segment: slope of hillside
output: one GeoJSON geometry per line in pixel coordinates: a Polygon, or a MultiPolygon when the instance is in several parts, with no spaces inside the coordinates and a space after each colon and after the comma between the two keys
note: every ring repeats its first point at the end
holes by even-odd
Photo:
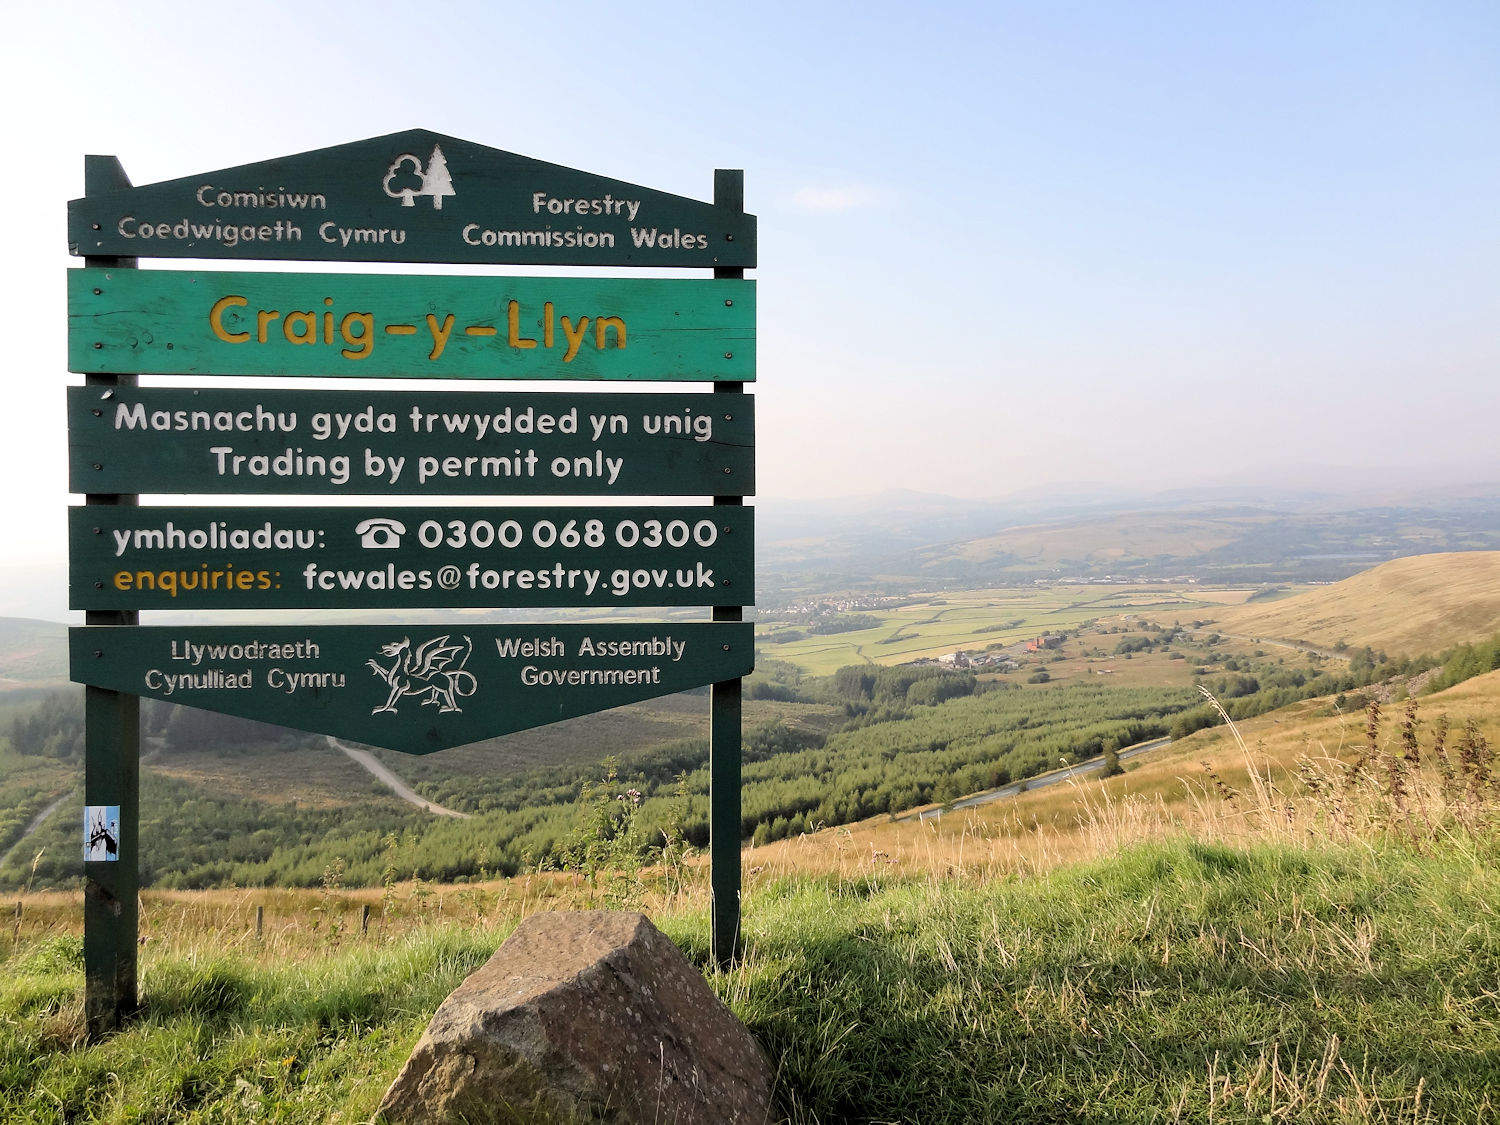
{"type": "Polygon", "coordinates": [[[1434,654],[1456,644],[1487,638],[1500,630],[1500,552],[1486,551],[1424,555],[1396,559],[1327,587],[1261,606],[1253,603],[1220,611],[1213,620],[1224,632],[1303,641],[1330,649],[1341,642],[1404,655],[1434,654]]]}
{"type": "Polygon", "coordinates": [[[0,617],[0,687],[65,680],[67,676],[67,626],[61,623],[31,619],[0,617]]]}

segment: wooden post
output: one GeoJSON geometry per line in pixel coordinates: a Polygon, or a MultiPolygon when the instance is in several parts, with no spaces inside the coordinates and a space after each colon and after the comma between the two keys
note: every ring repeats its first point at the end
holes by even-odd
{"type": "MultiPolygon", "coordinates": [[[[85,1015],[88,1034],[95,1039],[115,1030],[137,1008],[137,960],[139,913],[139,696],[86,686],[85,693],[85,817],[90,809],[119,807],[114,856],[84,861],[84,925],[85,1015]]],[[[122,166],[114,156],[85,156],[85,195],[132,186],[122,166]]],[[[136,611],[88,611],[86,625],[138,625],[136,611]]],[[[87,385],[102,387],[135,386],[134,375],[99,374],[86,376],[87,385]]],[[[87,506],[134,506],[137,500],[135,495],[88,494],[87,506]]],[[[134,269],[134,258],[84,257],[88,268],[134,269]]]]}
{"type": "Polygon", "coordinates": [[[263,921],[264,909],[263,905],[257,905],[255,916],[255,934],[258,941],[262,938],[263,930],[263,921]]]}
{"type": "Polygon", "coordinates": [[[371,912],[371,906],[367,903],[362,905],[361,912],[361,935],[367,934],[371,912]]]}
{"type": "MultiPolygon", "coordinates": [[[[738,957],[740,928],[742,807],[741,750],[742,681],[737,678],[711,686],[710,805],[711,946],[714,963],[721,971],[729,968],[738,957]]],[[[715,169],[714,202],[718,206],[744,210],[744,178],[742,170],[715,169]]],[[[742,622],[743,604],[753,596],[753,591],[729,592],[737,604],[713,606],[712,621],[742,622]]],[[[744,388],[740,382],[715,382],[714,394],[740,394],[744,388]]],[[[715,279],[743,279],[744,268],[715,267],[715,279]]],[[[714,506],[742,506],[743,496],[715,496],[714,506]]]]}

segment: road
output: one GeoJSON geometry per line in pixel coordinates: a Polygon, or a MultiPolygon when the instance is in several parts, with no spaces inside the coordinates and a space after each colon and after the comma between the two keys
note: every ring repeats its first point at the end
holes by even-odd
{"type": "Polygon", "coordinates": [[[396,775],[384,766],[369,752],[348,746],[330,736],[325,736],[330,746],[341,751],[388,787],[400,798],[435,815],[464,819],[472,815],[443,807],[422,797],[411,789],[396,775]]]}
{"type": "Polygon", "coordinates": [[[1349,660],[1348,652],[1342,653],[1329,649],[1324,649],[1299,641],[1280,640],[1227,633],[1209,626],[1202,628],[1181,627],[1185,633],[1209,635],[1216,634],[1226,639],[1264,646],[1283,647],[1329,659],[1349,660]]]}
{"type": "Polygon", "coordinates": [[[67,802],[73,794],[69,793],[59,798],[36,815],[28,825],[18,841],[0,857],[0,865],[7,861],[22,845],[25,841],[45,823],[48,818],[67,802]]]}
{"type": "MultiPolygon", "coordinates": [[[[1091,772],[1103,770],[1103,758],[1091,760],[967,797],[953,802],[946,808],[931,809],[918,813],[910,813],[894,818],[898,821],[914,819],[925,820],[940,817],[944,811],[956,811],[975,807],[1018,794],[1023,791],[1030,791],[1052,785],[1091,772]]],[[[1159,738],[1130,747],[1119,752],[1119,758],[1122,763],[1141,754],[1171,743],[1171,738],[1159,738]]]]}

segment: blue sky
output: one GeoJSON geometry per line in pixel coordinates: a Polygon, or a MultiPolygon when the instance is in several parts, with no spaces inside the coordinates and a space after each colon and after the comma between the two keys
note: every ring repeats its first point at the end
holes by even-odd
{"type": "Polygon", "coordinates": [[[0,444],[6,526],[0,568],[11,576],[0,613],[29,612],[37,562],[54,569],[65,550],[64,321],[65,201],[82,194],[82,154],[115,153],[140,184],[419,127],[683,195],[709,198],[714,167],[744,167],[748,208],[760,216],[759,439],[762,496],[836,496],[903,487],[980,498],[1073,481],[1160,488],[1321,465],[1493,481],[1500,372],[1500,9],[1492,0],[1383,3],[754,4],[278,3],[213,7],[142,0],[131,5],[74,3],[6,15],[0,61],[13,160],[2,189],[9,326],[0,444]]]}

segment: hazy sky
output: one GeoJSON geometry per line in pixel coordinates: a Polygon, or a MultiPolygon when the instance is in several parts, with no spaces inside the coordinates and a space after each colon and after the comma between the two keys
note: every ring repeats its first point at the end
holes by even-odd
{"type": "Polygon", "coordinates": [[[1492,478],[1500,397],[1500,7],[1493,0],[1207,3],[654,3],[281,3],[211,5],[141,1],[12,6],[0,27],[0,63],[12,155],[3,185],[7,341],[0,456],[5,484],[0,613],[36,613],[34,564],[63,558],[65,505],[65,352],[65,201],[81,195],[83,153],[115,153],[138,185],[417,127],[679,194],[709,199],[714,167],[745,168],[747,208],[759,215],[759,464],[762,496],[834,496],[899,486],[979,498],[1064,480],[1171,486],[1276,463],[1397,464],[1492,478]]]}

